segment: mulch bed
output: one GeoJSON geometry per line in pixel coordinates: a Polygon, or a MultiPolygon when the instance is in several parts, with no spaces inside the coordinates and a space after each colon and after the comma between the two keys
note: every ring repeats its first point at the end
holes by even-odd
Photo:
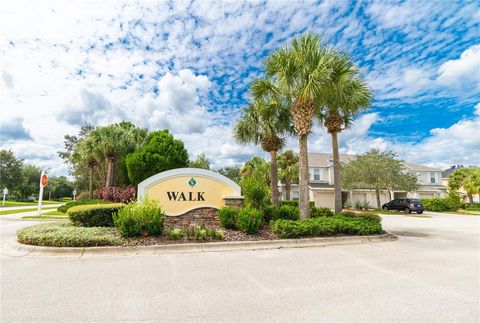
{"type": "Polygon", "coordinates": [[[178,244],[195,243],[213,242],[232,241],[250,241],[273,240],[275,239],[274,233],[272,231],[269,225],[264,224],[261,228],[256,234],[250,235],[238,230],[234,230],[222,228],[215,228],[222,230],[224,234],[224,240],[188,240],[187,238],[183,238],[178,240],[169,240],[166,235],[156,236],[136,237],[132,238],[125,238],[123,245],[126,246],[135,246],[158,245],[178,244]]]}

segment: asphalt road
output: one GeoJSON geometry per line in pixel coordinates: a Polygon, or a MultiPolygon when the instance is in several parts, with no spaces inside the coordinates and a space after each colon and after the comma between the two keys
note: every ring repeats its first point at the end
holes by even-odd
{"type": "MultiPolygon", "coordinates": [[[[228,321],[241,322],[276,321],[423,322],[478,322],[480,303],[480,216],[443,215],[427,218],[406,217],[402,215],[384,216],[384,228],[400,236],[398,241],[355,245],[315,248],[157,255],[137,255],[68,259],[28,257],[20,258],[2,256],[1,261],[1,322],[33,321],[38,322],[189,321],[228,321]]],[[[29,223],[0,219],[2,243],[14,238],[15,229],[29,223]]]]}

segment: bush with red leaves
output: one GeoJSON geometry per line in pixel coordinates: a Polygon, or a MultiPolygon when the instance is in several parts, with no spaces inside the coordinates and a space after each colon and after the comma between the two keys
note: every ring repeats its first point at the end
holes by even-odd
{"type": "Polygon", "coordinates": [[[116,203],[128,203],[134,200],[136,195],[136,190],[135,186],[131,185],[132,186],[121,187],[117,187],[99,188],[96,192],[97,198],[116,203]]]}

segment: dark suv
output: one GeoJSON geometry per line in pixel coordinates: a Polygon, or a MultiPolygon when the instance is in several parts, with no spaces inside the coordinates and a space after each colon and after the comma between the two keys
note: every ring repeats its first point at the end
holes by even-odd
{"type": "Polygon", "coordinates": [[[387,203],[383,204],[382,209],[385,210],[392,210],[405,211],[405,213],[408,213],[415,212],[419,214],[423,213],[424,209],[424,207],[421,202],[417,199],[407,198],[399,198],[391,201],[387,203]]]}

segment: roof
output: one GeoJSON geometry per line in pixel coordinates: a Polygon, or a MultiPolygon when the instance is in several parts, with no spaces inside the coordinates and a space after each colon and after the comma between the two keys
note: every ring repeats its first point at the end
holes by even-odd
{"type": "MultiPolygon", "coordinates": [[[[309,166],[318,167],[327,167],[333,165],[332,158],[333,158],[331,153],[308,153],[308,160],[309,166]]],[[[441,169],[412,163],[404,162],[404,164],[407,168],[411,170],[422,171],[442,171],[441,169]]],[[[340,161],[346,163],[356,158],[358,155],[348,154],[340,154],[340,161]]]]}
{"type": "Polygon", "coordinates": [[[318,182],[310,182],[309,185],[309,187],[314,189],[315,188],[332,188],[335,186],[333,185],[328,183],[322,182],[316,183],[318,182]]]}
{"type": "MultiPolygon", "coordinates": [[[[309,166],[327,167],[333,164],[332,160],[333,158],[331,153],[309,153],[308,156],[308,160],[309,166]]],[[[356,158],[356,155],[342,154],[340,154],[340,161],[343,162],[347,163],[352,160],[356,158]]]]}

